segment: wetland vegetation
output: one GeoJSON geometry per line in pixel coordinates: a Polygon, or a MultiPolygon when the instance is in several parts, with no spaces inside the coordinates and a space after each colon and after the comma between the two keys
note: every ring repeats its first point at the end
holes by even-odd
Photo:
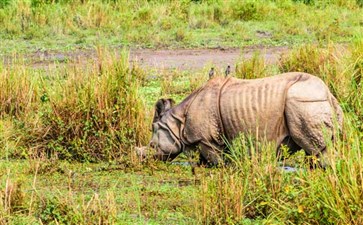
{"type": "Polygon", "coordinates": [[[353,37],[360,36],[363,32],[362,24],[363,6],[362,0],[248,0],[244,1],[234,0],[183,0],[179,1],[151,0],[137,0],[133,1],[119,0],[22,0],[0,0],[0,36],[1,40],[0,53],[47,51],[51,50],[64,51],[70,51],[78,49],[91,48],[98,44],[116,47],[124,46],[148,48],[175,48],[240,47],[252,45],[277,46],[282,46],[316,42],[325,42],[329,40],[336,42],[349,42],[353,37]]]}
{"type": "MultiPolygon", "coordinates": [[[[0,0],[0,53],[5,57],[15,53],[11,61],[0,65],[0,224],[363,224],[363,104],[363,74],[362,1],[305,1],[279,0],[261,1],[132,1],[0,0]],[[196,71],[160,70],[142,67],[136,62],[130,63],[128,48],[145,47],[161,48],[168,47],[239,47],[256,44],[263,45],[289,45],[289,50],[274,64],[265,63],[262,46],[252,58],[241,58],[233,67],[232,76],[248,79],[269,76],[282,72],[301,71],[316,75],[323,79],[340,103],[345,113],[344,131],[336,142],[329,142],[329,148],[337,150],[337,154],[331,156],[331,167],[324,170],[309,170],[303,159],[302,152],[278,163],[272,145],[257,143],[247,137],[240,137],[230,144],[230,166],[217,168],[190,167],[183,164],[158,162],[151,160],[141,163],[132,147],[148,144],[154,102],[161,97],[172,97],[178,102],[208,80],[208,67],[196,71]],[[88,62],[67,61],[55,67],[36,67],[24,60],[25,54],[37,51],[72,51],[78,48],[95,48],[96,59],[88,62]],[[286,164],[300,169],[289,173],[281,169],[286,164]]],[[[223,68],[216,68],[217,76],[222,76],[223,68]]],[[[182,156],[176,161],[186,161],[186,156],[182,156]]]]}

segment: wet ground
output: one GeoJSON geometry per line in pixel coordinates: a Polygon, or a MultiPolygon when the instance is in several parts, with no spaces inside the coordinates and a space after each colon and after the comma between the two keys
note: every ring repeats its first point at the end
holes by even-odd
{"type": "MultiPolygon", "coordinates": [[[[137,61],[141,67],[145,68],[166,69],[193,70],[197,70],[210,65],[223,68],[227,65],[233,65],[242,58],[251,58],[256,52],[260,52],[265,59],[267,63],[276,63],[280,56],[288,51],[288,47],[263,47],[256,46],[252,47],[247,47],[243,49],[230,49],[226,48],[206,49],[159,49],[155,50],[149,49],[130,49],[130,61],[137,61]]],[[[82,65],[90,61],[98,61],[98,55],[96,50],[76,50],[71,52],[60,52],[38,51],[29,54],[21,55],[6,55],[1,56],[1,59],[5,65],[11,65],[14,59],[19,58],[23,59],[25,65],[37,68],[47,68],[58,67],[70,63],[82,65]]],[[[113,49],[117,55],[122,49],[113,49]]]]}

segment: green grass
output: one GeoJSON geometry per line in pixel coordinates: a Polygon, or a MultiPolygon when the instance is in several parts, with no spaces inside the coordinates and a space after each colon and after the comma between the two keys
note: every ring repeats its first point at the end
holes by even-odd
{"type": "MultiPolygon", "coordinates": [[[[331,156],[331,167],[326,170],[309,170],[302,159],[303,152],[277,163],[274,150],[269,144],[256,142],[245,137],[238,138],[231,145],[230,166],[208,169],[191,167],[149,160],[140,164],[133,150],[133,146],[147,144],[154,103],[161,97],[173,97],[178,102],[207,81],[208,67],[196,72],[178,71],[146,72],[136,64],[129,65],[128,52],[122,49],[119,57],[103,48],[96,48],[98,60],[81,65],[65,61],[63,67],[46,70],[27,67],[21,56],[9,66],[0,65],[0,224],[235,224],[362,224],[363,162],[362,60],[363,39],[355,38],[341,50],[341,45],[316,43],[297,45],[274,65],[266,64],[259,53],[237,63],[233,76],[249,79],[268,76],[282,72],[301,71],[312,73],[322,78],[339,101],[345,112],[344,130],[340,138],[334,143],[329,142],[329,147],[338,153],[331,156]],[[295,173],[285,173],[280,170],[279,165],[293,165],[301,169],[295,173]]],[[[361,12],[355,1],[335,1],[325,6],[323,1],[303,1],[307,4],[282,0],[271,2],[248,1],[248,5],[215,3],[199,2],[154,2],[125,3],[129,8],[121,8],[121,2],[111,3],[86,1],[71,3],[61,1],[34,6],[29,2],[1,1],[1,15],[19,10],[25,15],[14,13],[1,27],[8,48],[5,52],[19,51],[11,45],[18,41],[21,51],[32,51],[36,42],[43,48],[48,48],[41,37],[53,34],[52,42],[60,51],[93,43],[86,41],[82,44],[69,42],[83,32],[93,35],[95,30],[100,33],[100,43],[114,27],[116,23],[125,20],[132,24],[119,24],[113,32],[140,25],[125,36],[130,44],[151,46],[150,41],[165,42],[165,46],[186,46],[195,39],[202,40],[197,46],[229,45],[255,43],[253,39],[243,42],[239,41],[254,34],[257,30],[268,27],[273,34],[271,40],[281,33],[276,40],[281,43],[311,42],[326,40],[347,41],[360,29],[357,15],[361,12]],[[83,30],[71,19],[65,24],[56,17],[58,10],[64,10],[65,15],[79,14],[83,30]],[[149,38],[155,28],[146,29],[156,19],[167,32],[160,31],[155,38],[149,38]],[[37,9],[42,13],[56,13],[40,27],[41,16],[35,20],[37,9]],[[26,18],[22,29],[16,22],[11,32],[10,18],[26,18]],[[41,32],[29,40],[23,36],[35,28],[41,32]],[[345,16],[338,18],[338,27],[326,13],[345,16]],[[23,44],[29,44],[29,50],[24,50],[23,44]],[[282,23],[287,30],[279,31],[282,23]],[[297,18],[302,19],[301,25],[297,25],[297,18]],[[115,13],[116,8],[123,13],[115,13]],[[67,43],[60,47],[58,43],[67,43]]],[[[184,155],[176,160],[186,161],[184,155]]]]}
{"type": "Polygon", "coordinates": [[[240,47],[252,45],[277,46],[320,42],[325,43],[329,41],[340,42],[348,42],[362,34],[363,12],[360,0],[338,1],[310,1],[304,5],[304,1],[284,0],[273,1],[269,0],[229,1],[225,0],[211,1],[193,1],[189,0],[179,1],[103,1],[99,0],[95,1],[82,0],[72,1],[57,1],[35,0],[20,1],[14,0],[2,0],[0,4],[0,53],[9,54],[14,52],[55,51],[69,51],[77,49],[91,48],[96,45],[112,47],[179,48],[234,47],[240,47]]]}
{"type": "Polygon", "coordinates": [[[136,66],[128,68],[128,52],[120,51],[120,58],[116,58],[113,54],[103,50],[98,50],[98,59],[96,63],[83,66],[73,66],[54,71],[48,71],[33,69],[26,69],[22,62],[11,67],[0,70],[0,76],[3,81],[0,85],[0,119],[1,117],[0,128],[3,138],[0,142],[2,155],[13,157],[30,157],[44,155],[55,155],[61,159],[75,159],[83,161],[112,160],[125,154],[124,149],[137,145],[145,144],[148,134],[144,128],[147,121],[145,118],[146,112],[138,90],[142,82],[144,74],[136,66]]]}
{"type": "MultiPolygon", "coordinates": [[[[73,65],[50,72],[25,67],[22,61],[14,62],[12,67],[0,69],[0,74],[5,82],[1,83],[1,93],[0,142],[2,157],[0,164],[0,222],[10,224],[43,223],[58,224],[205,224],[359,224],[363,222],[362,179],[362,139],[363,135],[361,103],[362,95],[361,74],[362,40],[357,40],[345,49],[344,54],[339,50],[340,46],[332,44],[326,47],[311,45],[298,46],[284,55],[276,65],[265,64],[257,52],[251,59],[241,60],[232,75],[248,79],[269,76],[278,72],[299,71],[314,73],[324,80],[339,100],[345,112],[345,123],[343,135],[334,143],[329,142],[329,148],[335,149],[337,153],[330,158],[331,167],[324,171],[318,169],[311,171],[305,163],[302,152],[278,163],[273,147],[265,143],[256,143],[251,139],[243,137],[236,139],[231,145],[230,165],[226,167],[208,169],[204,168],[192,168],[183,165],[155,162],[150,160],[140,164],[133,151],[133,145],[147,142],[153,105],[159,97],[175,97],[178,102],[207,80],[207,68],[193,73],[177,71],[166,71],[155,77],[146,77],[145,72],[135,64],[129,68],[126,51],[122,53],[120,60],[104,49],[98,49],[99,61],[76,70],[73,65]],[[100,134],[86,131],[96,131],[115,114],[124,122],[114,126],[105,126],[103,131],[106,138],[100,134]],[[287,173],[280,170],[280,165],[292,165],[301,169],[295,173],[287,173]],[[92,115],[104,115],[91,123],[84,122],[90,107],[93,111],[92,115]],[[141,129],[125,140],[124,128],[141,129]],[[87,140],[91,137],[91,145],[77,145],[77,140],[87,140]],[[130,114],[141,127],[134,127],[135,123],[122,126],[131,120],[130,114]],[[119,95],[133,103],[123,105],[124,101],[117,101],[119,95]],[[58,139],[63,134],[68,134],[67,139],[58,139]],[[114,111],[116,106],[121,107],[122,111],[114,111]],[[76,132],[81,127],[84,132],[76,132]],[[248,156],[247,148],[252,154],[248,156]]],[[[177,159],[185,162],[185,155],[177,159]]]]}
{"type": "Polygon", "coordinates": [[[13,210],[12,215],[0,214],[0,220],[3,222],[7,221],[11,224],[17,224],[24,220],[31,224],[52,223],[58,222],[72,224],[142,224],[146,223],[155,224],[168,224],[172,221],[178,221],[178,223],[193,224],[192,212],[193,202],[198,191],[190,175],[190,168],[170,165],[160,165],[154,169],[138,167],[126,168],[122,165],[102,164],[77,164],[64,162],[31,161],[2,161],[0,165],[2,169],[0,190],[7,190],[13,194],[10,198],[17,198],[13,205],[3,211],[13,210]],[[21,184],[21,188],[15,190],[10,184],[21,184]],[[14,193],[19,193],[23,198],[19,198],[14,193]]]}

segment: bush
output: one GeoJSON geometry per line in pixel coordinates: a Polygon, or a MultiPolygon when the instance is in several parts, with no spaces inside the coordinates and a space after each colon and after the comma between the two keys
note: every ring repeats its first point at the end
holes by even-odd
{"type": "MultiPolygon", "coordinates": [[[[85,72],[87,68],[68,68],[62,73],[46,79],[27,70],[22,73],[14,73],[15,70],[3,70],[0,75],[4,79],[0,86],[3,90],[0,95],[0,110],[2,118],[13,117],[14,131],[22,131],[18,144],[32,151],[27,154],[44,155],[55,155],[63,159],[67,159],[92,161],[117,158],[128,153],[127,149],[135,145],[140,145],[144,143],[147,133],[145,129],[145,108],[138,94],[138,88],[142,79],[138,67],[130,68],[128,61],[128,53],[124,51],[120,54],[120,59],[110,56],[105,56],[99,51],[99,60],[89,72],[85,72]]],[[[9,134],[9,140],[13,135],[9,134]]]]}
{"type": "Polygon", "coordinates": [[[214,170],[210,175],[202,178],[200,199],[196,205],[196,214],[201,224],[243,224],[251,219],[254,223],[271,224],[284,224],[288,223],[295,224],[359,224],[363,221],[362,212],[363,202],[360,197],[361,191],[362,178],[359,174],[363,164],[361,154],[363,150],[363,146],[359,140],[359,134],[353,121],[349,118],[347,122],[346,138],[338,140],[334,143],[329,142],[329,148],[338,150],[336,154],[330,156],[331,167],[324,170],[310,170],[300,158],[300,154],[291,156],[289,160],[295,159],[296,172],[287,172],[282,169],[287,161],[277,162],[274,144],[259,143],[250,137],[242,136],[238,137],[229,148],[230,152],[229,158],[231,163],[226,167],[214,170]]]}
{"type": "Polygon", "coordinates": [[[261,78],[266,76],[267,75],[268,67],[265,62],[265,59],[262,57],[260,52],[255,52],[250,59],[242,59],[242,61],[237,63],[236,66],[236,77],[239,78],[244,79],[248,79],[261,78]]]}
{"type": "Polygon", "coordinates": [[[230,15],[231,20],[254,21],[258,21],[263,20],[269,18],[270,14],[271,15],[273,16],[270,18],[275,18],[275,14],[279,13],[278,12],[275,2],[265,1],[248,0],[246,1],[230,1],[228,12],[230,15]]]}

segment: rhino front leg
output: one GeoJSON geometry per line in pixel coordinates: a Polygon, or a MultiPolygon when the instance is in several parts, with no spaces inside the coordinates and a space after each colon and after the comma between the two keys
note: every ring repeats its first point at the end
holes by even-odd
{"type": "Polygon", "coordinates": [[[221,150],[217,147],[211,144],[202,142],[198,145],[200,145],[200,157],[199,164],[201,165],[212,166],[216,166],[222,163],[221,150]]]}

